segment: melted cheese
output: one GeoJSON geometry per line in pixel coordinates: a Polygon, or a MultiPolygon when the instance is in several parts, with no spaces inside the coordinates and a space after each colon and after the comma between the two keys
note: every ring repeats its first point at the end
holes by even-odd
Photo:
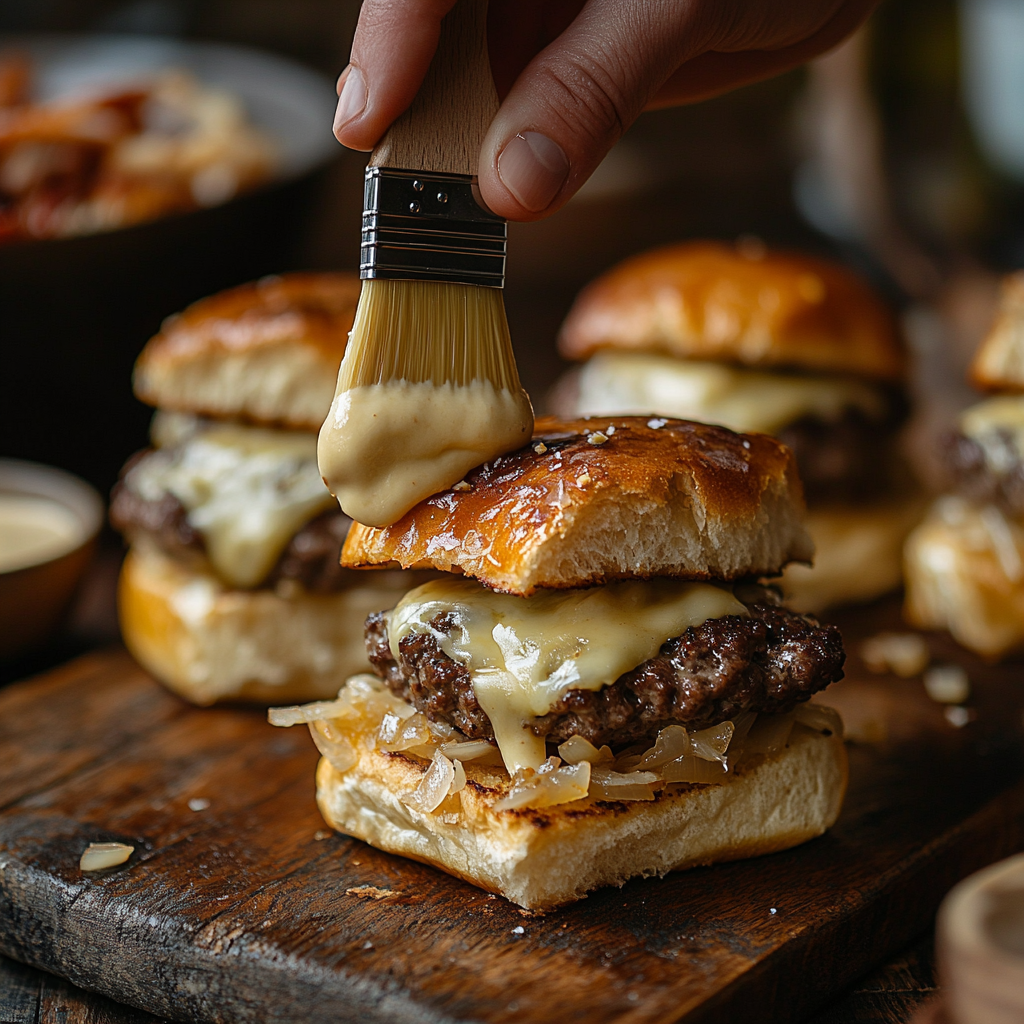
{"type": "Polygon", "coordinates": [[[962,434],[973,440],[981,447],[987,466],[998,475],[1006,474],[1024,458],[1024,396],[999,396],[982,402],[964,411],[960,416],[959,427],[962,434]]]}
{"type": "Polygon", "coordinates": [[[0,572],[11,572],[46,562],[70,552],[85,540],[83,525],[72,510],[49,498],[25,494],[0,492],[0,572]]]}
{"type": "Polygon", "coordinates": [[[295,533],[333,502],[316,468],[316,437],[310,433],[272,430],[216,423],[189,435],[180,446],[153,452],[129,472],[127,485],[144,499],[156,501],[169,492],[185,507],[189,523],[202,535],[211,564],[226,582],[240,588],[256,587],[266,577],[295,533]]]}
{"type": "Polygon", "coordinates": [[[472,468],[530,441],[534,416],[526,393],[497,389],[489,381],[475,380],[467,385],[399,382],[365,385],[339,391],[319,435],[318,453],[321,473],[344,512],[358,522],[371,526],[388,526],[423,499],[456,483],[472,468]]]}
{"type": "Polygon", "coordinates": [[[884,400],[876,389],[860,381],[838,377],[772,373],[708,362],[690,361],[649,354],[601,352],[581,369],[576,413],[580,415],[641,415],[653,413],[719,424],[741,432],[755,431],[773,434],[806,415],[826,420],[837,420],[847,408],[858,408],[870,417],[881,418],[885,412],[884,400]]]}
{"type": "Polygon", "coordinates": [[[429,583],[410,592],[389,615],[389,640],[397,658],[399,641],[413,633],[434,635],[444,653],[469,668],[477,699],[490,720],[505,764],[511,773],[522,767],[539,768],[547,756],[544,741],[529,729],[530,721],[547,713],[569,689],[599,690],[655,655],[665,641],[704,621],[730,614],[746,614],[746,608],[727,590],[708,584],[663,579],[614,583],[586,590],[548,591],[526,598],[495,594],[472,580],[454,577],[429,583]],[[452,614],[455,624],[450,633],[439,633],[429,625],[440,614],[452,614]]]}

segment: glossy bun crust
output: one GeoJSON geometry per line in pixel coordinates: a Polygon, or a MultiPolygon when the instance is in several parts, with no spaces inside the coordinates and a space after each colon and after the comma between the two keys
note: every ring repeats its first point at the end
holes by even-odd
{"type": "Polygon", "coordinates": [[[268,278],[237,287],[199,301],[166,320],[161,331],[146,345],[135,366],[134,387],[139,399],[164,409],[318,431],[333,399],[339,365],[346,346],[360,292],[360,283],[356,275],[340,273],[300,273],[268,278]]]}
{"type": "Polygon", "coordinates": [[[993,324],[971,366],[970,374],[974,383],[983,390],[996,391],[1024,392],[1024,270],[1005,276],[1002,283],[999,311],[993,324]]]}
{"type": "Polygon", "coordinates": [[[790,560],[809,561],[814,548],[803,525],[803,495],[791,451],[766,434],[740,435],[720,427],[677,420],[617,417],[560,422],[550,418],[538,420],[532,444],[475,469],[461,484],[427,498],[390,527],[374,528],[354,524],[343,547],[342,564],[353,568],[394,564],[466,573],[498,591],[527,596],[539,587],[570,588],[618,579],[669,576],[692,579],[729,579],[777,574],[790,560]]]}
{"type": "Polygon", "coordinates": [[[905,356],[894,317],[862,280],[842,266],[800,254],[741,250],[714,242],[693,242],[666,247],[628,259],[589,285],[578,297],[563,326],[560,338],[561,352],[570,359],[584,359],[601,349],[656,351],[691,359],[726,361],[747,365],[854,374],[879,380],[900,381],[905,373],[905,356]]]}

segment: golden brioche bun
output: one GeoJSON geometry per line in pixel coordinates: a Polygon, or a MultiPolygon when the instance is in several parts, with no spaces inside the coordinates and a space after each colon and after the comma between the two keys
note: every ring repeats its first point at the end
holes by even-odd
{"type": "Polygon", "coordinates": [[[300,273],[268,278],[229,290],[196,302],[182,313],[169,318],[141,354],[135,367],[134,388],[139,399],[163,409],[317,431],[333,401],[338,371],[359,296],[360,282],[356,275],[341,273],[300,273]]]}
{"type": "Polygon", "coordinates": [[[363,633],[366,615],[393,605],[410,585],[396,573],[368,576],[362,585],[325,595],[308,593],[296,587],[294,595],[284,596],[270,589],[247,591],[229,589],[210,571],[175,560],[150,545],[134,545],[125,560],[119,581],[118,608],[123,641],[139,663],[169,688],[194,704],[207,705],[222,701],[241,701],[262,704],[314,700],[334,696],[347,675],[368,669],[363,633]]]}
{"type": "Polygon", "coordinates": [[[789,560],[810,560],[814,549],[803,525],[803,497],[791,450],[765,434],[740,435],[719,427],[676,420],[618,417],[564,421],[538,419],[532,445],[499,457],[468,475],[465,482],[422,501],[392,526],[376,528],[353,524],[342,551],[342,565],[354,568],[388,564],[462,572],[499,591],[526,596],[540,587],[570,588],[617,579],[660,576],[728,580],[750,575],[776,575],[789,560]]]}
{"type": "Polygon", "coordinates": [[[358,743],[359,761],[343,773],[323,757],[317,772],[317,802],[329,825],[387,851],[431,864],[531,910],[544,910],[584,897],[589,890],[675,870],[750,857],[786,849],[823,833],[837,818],[847,786],[847,759],[841,736],[796,726],[785,750],[770,758],[737,768],[722,785],[678,786],[658,793],[653,801],[599,801],[588,798],[553,807],[497,811],[494,806],[507,792],[510,782],[504,770],[464,762],[467,781],[454,814],[445,802],[433,814],[414,810],[400,798],[415,789],[432,762],[409,754],[371,749],[371,743],[358,743]]]}
{"type": "Polygon", "coordinates": [[[1024,648],[1024,524],[1008,521],[997,509],[977,507],[961,498],[947,496],[937,500],[924,521],[909,535],[904,552],[906,593],[905,618],[921,628],[948,630],[959,644],[987,658],[997,659],[1024,648]]]}
{"type": "Polygon", "coordinates": [[[786,606],[798,612],[819,613],[833,607],[871,601],[898,588],[902,581],[903,544],[907,536],[919,520],[924,509],[923,499],[916,496],[864,506],[843,507],[839,506],[811,507],[804,522],[815,545],[814,565],[789,565],[780,580],[786,606]]]}
{"type": "Polygon", "coordinates": [[[586,287],[575,302],[561,330],[559,348],[568,359],[584,359],[601,349],[662,351],[679,357],[848,374],[899,382],[905,375],[906,361],[895,319],[864,281],[842,266],[800,254],[760,251],[752,255],[718,242],[692,242],[665,247],[627,259],[586,287]]]}
{"type": "Polygon", "coordinates": [[[998,314],[972,363],[969,375],[974,384],[983,390],[1024,391],[1024,270],[1003,277],[998,314]]]}

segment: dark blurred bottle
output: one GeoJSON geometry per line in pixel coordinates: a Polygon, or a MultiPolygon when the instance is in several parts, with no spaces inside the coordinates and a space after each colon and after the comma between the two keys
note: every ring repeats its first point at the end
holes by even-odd
{"type": "Polygon", "coordinates": [[[966,262],[979,262],[995,269],[1024,265],[1024,0],[886,0],[855,38],[811,65],[802,131],[808,156],[797,180],[797,198],[807,217],[824,231],[870,250],[909,294],[918,299],[937,290],[914,264],[914,250],[931,261],[942,280],[966,262]]]}

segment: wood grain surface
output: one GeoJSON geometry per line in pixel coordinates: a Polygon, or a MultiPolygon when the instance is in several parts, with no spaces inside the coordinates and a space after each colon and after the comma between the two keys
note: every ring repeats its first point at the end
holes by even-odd
{"type": "Polygon", "coordinates": [[[157,686],[120,650],[96,654],[0,693],[0,952],[169,1019],[212,1021],[654,1021],[797,1020],[928,927],[939,899],[960,876],[1024,847],[1024,690],[1021,664],[989,667],[933,637],[936,660],[964,663],[973,683],[969,724],[955,728],[916,680],[866,676],[855,655],[858,639],[894,621],[895,607],[885,605],[842,622],[851,656],[849,679],[828,692],[858,733],[872,741],[851,746],[851,787],[841,819],[829,835],[784,854],[602,890],[579,904],[538,918],[436,871],[325,832],[312,801],[315,752],[304,730],[273,731],[256,711],[190,708],[157,686]],[[87,842],[113,839],[137,846],[125,867],[83,878],[77,861],[87,842]]]}

